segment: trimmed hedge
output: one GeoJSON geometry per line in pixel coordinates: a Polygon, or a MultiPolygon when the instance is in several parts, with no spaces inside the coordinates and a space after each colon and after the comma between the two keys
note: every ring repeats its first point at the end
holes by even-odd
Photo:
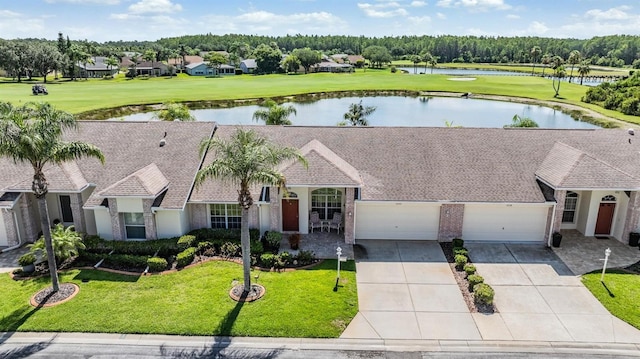
{"type": "Polygon", "coordinates": [[[474,289],[477,284],[484,283],[484,278],[481,276],[477,274],[472,274],[467,277],[467,279],[469,283],[469,289],[470,291],[474,291],[474,289]]]}
{"type": "Polygon", "coordinates": [[[468,260],[467,256],[458,254],[460,255],[455,255],[454,259],[455,263],[455,266],[458,271],[462,271],[465,265],[467,264],[468,260]]]}
{"type": "Polygon", "coordinates": [[[474,295],[474,300],[477,304],[492,305],[495,293],[492,287],[485,283],[481,283],[476,285],[473,289],[474,295]]]}
{"type": "Polygon", "coordinates": [[[190,247],[194,247],[196,244],[196,236],[192,235],[183,235],[178,239],[177,244],[179,250],[182,251],[190,247]]]}
{"type": "Polygon", "coordinates": [[[147,256],[134,255],[126,254],[112,254],[104,257],[104,264],[110,266],[120,267],[131,268],[143,271],[147,266],[147,256]]]}
{"type": "Polygon", "coordinates": [[[239,255],[241,251],[240,245],[233,242],[226,242],[221,246],[220,251],[221,256],[229,258],[239,256],[239,255]]]}
{"type": "Polygon", "coordinates": [[[115,254],[120,254],[144,256],[154,256],[158,251],[158,256],[165,257],[175,255],[180,252],[177,242],[179,238],[173,238],[153,240],[143,241],[108,241],[96,236],[88,236],[84,240],[85,247],[84,251],[99,254],[108,254],[113,250],[115,254]]]}
{"type": "Polygon", "coordinates": [[[454,238],[452,241],[453,248],[462,248],[464,246],[464,242],[463,239],[459,238],[454,238]]]}
{"type": "Polygon", "coordinates": [[[454,257],[456,255],[463,255],[468,257],[468,249],[467,249],[463,247],[454,247],[453,250],[454,257]]]}
{"type": "Polygon", "coordinates": [[[465,272],[467,276],[473,275],[475,274],[477,269],[476,269],[475,265],[471,264],[472,263],[467,263],[464,267],[463,269],[465,272]]]}
{"type": "Polygon", "coordinates": [[[194,261],[195,255],[195,248],[191,247],[190,247],[179,253],[176,257],[176,266],[180,268],[184,267],[190,264],[194,261]]]}
{"type": "Polygon", "coordinates": [[[147,263],[150,272],[159,272],[163,271],[168,267],[168,263],[166,259],[159,257],[150,257],[152,258],[148,258],[147,263]]]}

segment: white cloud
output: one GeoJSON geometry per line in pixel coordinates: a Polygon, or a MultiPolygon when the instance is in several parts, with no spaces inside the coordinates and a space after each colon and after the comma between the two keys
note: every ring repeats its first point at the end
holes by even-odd
{"type": "Polygon", "coordinates": [[[118,14],[112,14],[108,17],[111,19],[116,20],[126,21],[127,20],[135,20],[140,19],[143,17],[139,15],[135,15],[124,13],[120,13],[118,14]]]}
{"type": "Polygon", "coordinates": [[[411,24],[416,25],[422,25],[427,24],[431,22],[431,17],[427,16],[417,17],[413,17],[411,16],[407,18],[411,24]]]}
{"type": "Polygon", "coordinates": [[[436,13],[437,18],[441,20],[443,20],[447,19],[446,15],[442,13],[438,12],[439,13],[436,13]]]}
{"type": "Polygon", "coordinates": [[[183,10],[181,4],[175,4],[168,0],[142,0],[138,2],[133,4],[128,7],[129,12],[133,14],[163,13],[171,13],[183,10]]]}
{"type": "Polygon", "coordinates": [[[549,28],[543,23],[536,21],[532,21],[526,31],[530,34],[537,35],[542,35],[548,32],[549,28]]]}
{"type": "Polygon", "coordinates": [[[358,3],[357,5],[367,16],[377,18],[386,18],[398,16],[406,16],[409,14],[404,8],[400,8],[398,2],[388,2],[374,5],[367,3],[358,3]],[[385,11],[381,9],[391,8],[389,7],[395,7],[395,9],[385,11]]]}
{"type": "Polygon", "coordinates": [[[427,5],[428,4],[424,1],[412,1],[410,5],[410,6],[415,7],[422,7],[427,5]]]}
{"type": "Polygon", "coordinates": [[[83,4],[88,4],[109,5],[116,5],[120,3],[122,1],[118,0],[45,0],[46,3],[62,3],[83,4]]]}
{"type": "Polygon", "coordinates": [[[335,33],[337,29],[347,28],[347,24],[344,20],[328,12],[322,12],[300,13],[284,15],[263,11],[254,11],[235,16],[211,15],[204,17],[200,26],[203,31],[215,33],[229,33],[233,32],[252,33],[267,33],[271,34],[282,24],[286,24],[290,27],[286,33],[292,33],[291,27],[295,27],[296,33],[335,33]]]}
{"type": "Polygon", "coordinates": [[[512,20],[516,20],[522,18],[518,15],[514,14],[509,14],[505,17],[508,19],[512,20]]]}
{"type": "Polygon", "coordinates": [[[605,21],[614,20],[612,21],[621,20],[628,20],[631,16],[627,11],[631,8],[627,6],[621,6],[619,7],[611,8],[607,10],[603,10],[597,9],[588,10],[585,14],[585,18],[592,19],[598,21],[605,21]]]}
{"type": "Polygon", "coordinates": [[[27,37],[32,38],[45,38],[50,35],[49,30],[45,26],[43,19],[38,17],[32,18],[24,14],[8,10],[0,10],[0,33],[2,34],[2,38],[8,39],[17,38],[23,38],[27,37]]]}
{"type": "Polygon", "coordinates": [[[440,7],[463,7],[476,10],[489,10],[493,9],[502,10],[506,10],[511,8],[511,5],[506,4],[503,0],[443,0],[439,0],[436,5],[440,7]]]}

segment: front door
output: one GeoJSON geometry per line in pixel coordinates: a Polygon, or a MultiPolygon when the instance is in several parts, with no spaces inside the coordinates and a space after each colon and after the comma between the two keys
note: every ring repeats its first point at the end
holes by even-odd
{"type": "Polygon", "coordinates": [[[595,231],[595,235],[608,235],[611,233],[611,229],[614,213],[615,207],[615,203],[600,203],[598,215],[596,225],[595,231]]]}
{"type": "Polygon", "coordinates": [[[298,199],[282,199],[282,219],[283,231],[299,231],[299,218],[298,199]]]}

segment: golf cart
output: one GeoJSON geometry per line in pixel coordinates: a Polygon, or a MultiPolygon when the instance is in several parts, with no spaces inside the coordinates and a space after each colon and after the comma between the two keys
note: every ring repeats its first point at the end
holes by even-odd
{"type": "Polygon", "coordinates": [[[40,84],[37,84],[32,86],[32,91],[33,95],[37,95],[41,94],[48,95],[48,92],[45,86],[40,84]]]}

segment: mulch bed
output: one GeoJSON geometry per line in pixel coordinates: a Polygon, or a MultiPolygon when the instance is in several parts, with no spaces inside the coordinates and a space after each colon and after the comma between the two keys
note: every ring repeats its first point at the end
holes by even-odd
{"type": "Polygon", "coordinates": [[[79,292],[79,288],[76,284],[70,283],[61,283],[59,286],[59,291],[54,293],[53,291],[53,287],[48,287],[38,292],[31,298],[30,302],[32,306],[37,307],[48,307],[60,304],[65,302],[71,299],[79,292]]]}
{"type": "Polygon", "coordinates": [[[463,271],[458,271],[455,267],[455,263],[453,251],[453,246],[451,242],[440,242],[441,247],[458,285],[464,300],[468,307],[470,312],[475,313],[491,314],[498,312],[497,308],[493,305],[475,304],[473,293],[469,289],[469,285],[466,279],[466,273],[463,271]]]}
{"type": "Polygon", "coordinates": [[[230,290],[229,294],[232,299],[238,302],[251,302],[259,299],[265,295],[266,289],[262,285],[256,284],[252,284],[250,289],[248,293],[244,293],[244,286],[242,283],[236,285],[230,290]]]}

